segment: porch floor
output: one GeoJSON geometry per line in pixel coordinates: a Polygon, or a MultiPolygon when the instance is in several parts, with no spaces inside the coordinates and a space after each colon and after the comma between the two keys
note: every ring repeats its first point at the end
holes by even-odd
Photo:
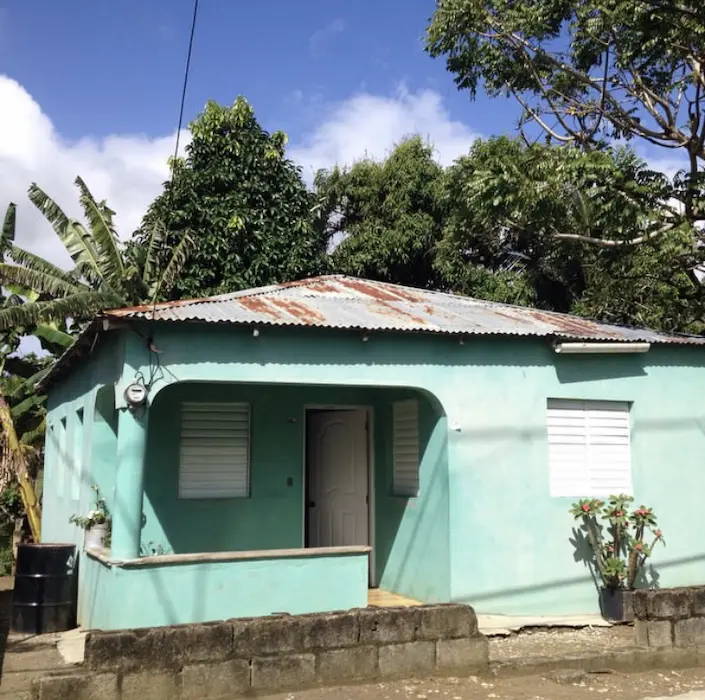
{"type": "Polygon", "coordinates": [[[368,592],[368,606],[381,607],[410,607],[423,605],[422,602],[379,589],[370,589],[368,592]]]}

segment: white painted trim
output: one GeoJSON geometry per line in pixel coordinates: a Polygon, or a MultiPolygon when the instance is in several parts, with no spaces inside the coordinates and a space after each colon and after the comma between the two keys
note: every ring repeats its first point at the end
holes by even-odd
{"type": "Polygon", "coordinates": [[[366,410],[367,425],[368,477],[368,536],[370,551],[369,558],[370,576],[370,587],[376,586],[376,529],[375,506],[375,476],[376,472],[375,457],[374,408],[370,405],[344,404],[303,404],[303,458],[302,493],[303,511],[302,534],[302,548],[306,548],[307,506],[307,431],[308,427],[307,414],[308,410],[366,410]]]}

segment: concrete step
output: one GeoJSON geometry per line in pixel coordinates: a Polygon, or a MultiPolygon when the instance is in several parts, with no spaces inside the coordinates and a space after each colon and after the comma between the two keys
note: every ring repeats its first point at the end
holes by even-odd
{"type": "Polygon", "coordinates": [[[9,673],[4,673],[0,685],[0,700],[8,700],[11,698],[22,697],[21,694],[26,693],[29,698],[31,695],[31,688],[32,682],[46,675],[46,671],[40,670],[38,671],[28,671],[9,673]]]}
{"type": "Polygon", "coordinates": [[[68,667],[55,647],[17,653],[6,653],[3,664],[3,673],[20,672],[39,670],[48,670],[68,667]]]}

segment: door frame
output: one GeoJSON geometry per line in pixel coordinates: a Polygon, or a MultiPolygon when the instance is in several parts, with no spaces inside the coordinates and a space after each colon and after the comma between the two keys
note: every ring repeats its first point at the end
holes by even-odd
{"type": "Polygon", "coordinates": [[[376,565],[375,546],[376,540],[375,519],[375,464],[374,409],[371,405],[349,404],[303,404],[303,432],[302,501],[303,510],[302,529],[302,548],[306,548],[307,517],[308,469],[307,441],[308,437],[308,411],[343,411],[357,410],[366,412],[367,426],[367,458],[368,470],[367,499],[368,537],[370,549],[369,564],[369,581],[370,587],[376,587],[376,565]]]}

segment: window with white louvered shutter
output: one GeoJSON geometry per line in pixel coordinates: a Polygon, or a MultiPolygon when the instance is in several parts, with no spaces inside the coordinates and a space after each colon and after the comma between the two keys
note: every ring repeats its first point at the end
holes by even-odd
{"type": "Polygon", "coordinates": [[[630,494],[632,490],[630,447],[630,419],[629,404],[625,402],[563,400],[549,399],[547,416],[551,497],[602,497],[614,494],[630,494]]]}
{"type": "Polygon", "coordinates": [[[183,499],[244,498],[249,497],[250,445],[250,406],[245,403],[222,403],[184,402],[181,411],[180,445],[179,497],[183,499]]]}
{"type": "Polygon", "coordinates": [[[398,401],[393,404],[393,494],[397,496],[412,497],[418,496],[419,490],[419,461],[420,457],[419,442],[418,409],[418,401],[414,400],[398,401]]]}

